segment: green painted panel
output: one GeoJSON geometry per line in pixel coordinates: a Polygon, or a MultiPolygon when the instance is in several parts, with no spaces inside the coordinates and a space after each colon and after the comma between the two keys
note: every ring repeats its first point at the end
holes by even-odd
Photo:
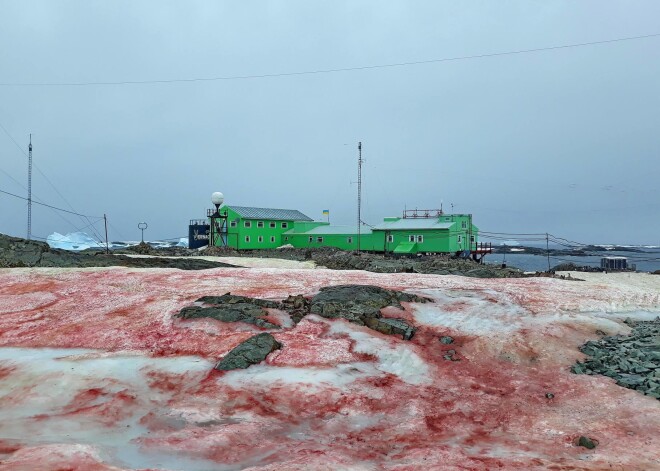
{"type": "Polygon", "coordinates": [[[396,254],[414,254],[418,253],[418,248],[417,243],[409,242],[402,242],[397,245],[393,251],[396,254]]]}

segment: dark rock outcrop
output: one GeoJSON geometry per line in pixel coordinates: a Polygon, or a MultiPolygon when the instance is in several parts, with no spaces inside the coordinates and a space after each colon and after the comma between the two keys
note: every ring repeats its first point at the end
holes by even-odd
{"type": "Polygon", "coordinates": [[[580,350],[589,357],[583,362],[578,362],[570,368],[572,372],[578,374],[600,374],[615,379],[618,385],[638,391],[660,400],[660,317],[650,321],[633,321],[628,319],[624,321],[633,328],[629,336],[607,336],[595,341],[590,341],[581,346],[580,350]]]}
{"type": "Polygon", "coordinates": [[[293,322],[297,324],[301,319],[309,313],[310,309],[311,301],[300,294],[295,296],[289,295],[288,298],[283,301],[281,305],[282,309],[288,312],[292,318],[293,322]]]}
{"type": "Polygon", "coordinates": [[[0,267],[14,268],[19,267],[57,267],[68,268],[120,266],[134,268],[175,268],[185,270],[197,270],[224,267],[235,267],[229,264],[190,258],[135,258],[122,255],[109,254],[99,251],[73,252],[57,249],[51,249],[48,243],[12,237],[0,234],[0,267]]]}
{"type": "Polygon", "coordinates": [[[198,299],[197,302],[201,302],[207,304],[216,306],[221,305],[249,304],[264,308],[272,308],[276,309],[280,308],[280,303],[273,301],[256,298],[252,298],[244,296],[232,295],[231,293],[227,293],[221,296],[204,296],[198,299]]]}
{"type": "Polygon", "coordinates": [[[311,299],[310,313],[319,315],[326,318],[343,318],[360,325],[365,325],[377,331],[387,334],[399,334],[408,341],[414,335],[415,329],[402,319],[382,318],[381,309],[388,306],[393,306],[403,309],[400,302],[427,302],[429,299],[406,293],[369,285],[340,285],[321,288],[320,292],[311,299]]]}
{"type": "Polygon", "coordinates": [[[183,319],[206,318],[211,318],[225,322],[243,322],[265,328],[271,329],[280,328],[279,326],[260,318],[268,314],[263,308],[280,308],[279,303],[271,301],[241,296],[236,296],[229,293],[221,296],[204,296],[196,301],[210,305],[209,307],[193,306],[185,307],[175,316],[183,319]]]}
{"type": "Polygon", "coordinates": [[[215,369],[224,371],[238,369],[243,369],[247,368],[251,365],[259,363],[264,360],[273,351],[282,347],[271,334],[265,333],[261,333],[250,338],[233,349],[216,364],[215,369]]]}
{"type": "Polygon", "coordinates": [[[520,277],[525,276],[523,272],[515,268],[501,268],[500,266],[480,264],[474,261],[455,257],[449,254],[440,254],[422,255],[411,258],[406,257],[400,258],[389,255],[362,252],[358,253],[341,250],[333,247],[309,248],[296,248],[290,247],[271,250],[254,250],[238,251],[231,249],[208,248],[201,251],[206,255],[276,258],[301,261],[310,260],[321,266],[331,269],[342,270],[362,270],[380,273],[419,273],[444,275],[449,274],[462,276],[488,278],[520,277]]]}

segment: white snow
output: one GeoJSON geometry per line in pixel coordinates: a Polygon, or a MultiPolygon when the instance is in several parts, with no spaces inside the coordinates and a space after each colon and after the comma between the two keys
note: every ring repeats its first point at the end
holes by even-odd
{"type": "Polygon", "coordinates": [[[308,386],[311,393],[321,389],[314,386],[332,386],[339,387],[344,386],[360,378],[371,376],[379,376],[370,363],[354,363],[352,364],[339,364],[332,368],[314,367],[303,368],[291,367],[277,367],[263,364],[254,365],[247,369],[230,371],[222,378],[222,382],[236,388],[252,388],[259,387],[271,388],[273,384],[281,383],[286,384],[295,384],[308,386]]]}
{"type": "Polygon", "coordinates": [[[137,445],[133,440],[144,435],[148,431],[138,422],[145,410],[154,410],[165,405],[171,395],[149,387],[147,374],[151,372],[162,373],[187,373],[198,377],[190,383],[195,384],[212,368],[212,363],[198,357],[151,358],[132,354],[111,354],[88,349],[14,348],[0,348],[0,366],[17,368],[7,380],[0,382],[0,399],[13,405],[0,410],[0,436],[35,444],[63,444],[79,446],[94,445],[93,449],[118,464],[137,468],[171,466],[175,469],[199,469],[201,465],[214,466],[203,460],[192,460],[177,456],[150,453],[137,445]],[[78,415],[61,415],[74,396],[90,388],[102,388],[107,394],[96,399],[91,405],[99,405],[110,400],[114,394],[124,391],[135,398],[138,403],[117,426],[109,427],[92,416],[78,415]],[[34,421],[39,414],[43,414],[43,419],[34,421]]]}
{"type": "Polygon", "coordinates": [[[428,367],[424,360],[414,352],[413,344],[395,343],[378,337],[367,328],[362,328],[344,321],[335,321],[330,324],[332,333],[346,334],[355,341],[354,352],[373,355],[378,358],[375,369],[398,376],[402,381],[415,385],[427,384],[431,382],[428,367]]]}

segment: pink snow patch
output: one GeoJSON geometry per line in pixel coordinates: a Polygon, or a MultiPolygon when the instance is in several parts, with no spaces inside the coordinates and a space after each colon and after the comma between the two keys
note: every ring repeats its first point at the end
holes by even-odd
{"type": "MultiPolygon", "coordinates": [[[[0,437],[0,469],[122,470],[133,469],[232,469],[475,470],[660,469],[660,402],[616,385],[610,378],[569,374],[570,364],[583,357],[576,347],[602,332],[626,333],[620,320],[628,316],[653,317],[660,308],[660,277],[644,278],[640,287],[631,279],[614,286],[611,278],[580,282],[545,279],[490,280],[411,274],[380,274],[321,270],[219,269],[204,271],[105,269],[86,270],[0,269],[0,437]],[[263,362],[243,370],[220,372],[213,370],[214,362],[261,329],[239,323],[176,319],[174,315],[203,295],[236,294],[279,300],[295,294],[312,295],[324,286],[352,283],[369,284],[409,291],[435,300],[429,304],[404,303],[405,310],[385,308],[382,315],[406,319],[418,329],[410,342],[373,331],[365,327],[311,315],[294,325],[282,321],[283,328],[270,331],[283,346],[263,362]],[[586,435],[600,442],[595,451],[574,446],[578,436],[586,435]],[[441,336],[452,336],[452,344],[440,343],[441,336]]],[[[282,313],[270,312],[272,320],[287,321],[282,313]]]]}

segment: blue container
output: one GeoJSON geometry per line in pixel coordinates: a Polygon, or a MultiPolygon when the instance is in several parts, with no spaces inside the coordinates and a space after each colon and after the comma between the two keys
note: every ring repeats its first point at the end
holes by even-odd
{"type": "Polygon", "coordinates": [[[190,220],[188,240],[189,240],[189,248],[194,249],[206,246],[209,244],[210,226],[207,221],[203,220],[190,220]]]}

